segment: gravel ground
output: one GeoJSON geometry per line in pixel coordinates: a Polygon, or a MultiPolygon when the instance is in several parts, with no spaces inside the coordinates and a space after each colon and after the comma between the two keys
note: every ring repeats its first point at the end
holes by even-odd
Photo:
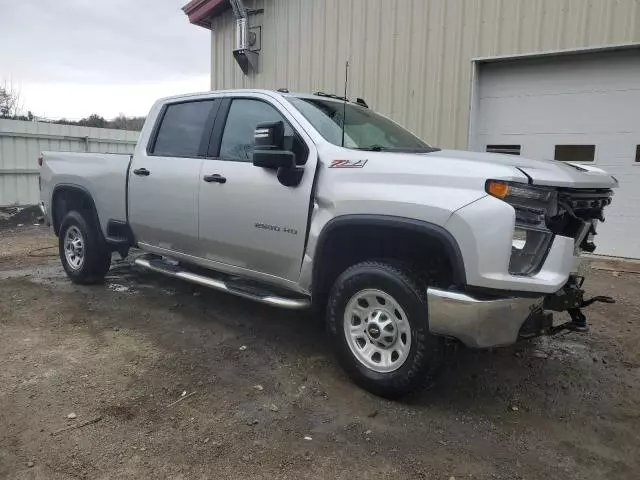
{"type": "Polygon", "coordinates": [[[115,263],[104,286],[76,287],[67,280],[55,255],[56,239],[42,226],[0,231],[0,478],[21,479],[203,478],[444,479],[639,479],[640,471],[640,275],[593,269],[587,284],[590,293],[612,295],[619,301],[615,306],[595,305],[588,310],[592,326],[590,335],[570,334],[540,339],[513,348],[479,352],[457,349],[437,386],[406,403],[384,401],[353,386],[334,363],[321,324],[305,314],[277,310],[138,270],[126,262],[115,263]]]}

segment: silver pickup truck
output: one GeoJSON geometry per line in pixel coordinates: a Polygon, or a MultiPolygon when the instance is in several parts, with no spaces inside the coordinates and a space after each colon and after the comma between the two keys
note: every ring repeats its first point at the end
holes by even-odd
{"type": "Polygon", "coordinates": [[[109,268],[113,251],[125,257],[132,246],[147,253],[134,259],[137,266],[278,307],[300,309],[312,306],[326,315],[328,334],[342,366],[357,384],[381,396],[398,397],[421,389],[441,367],[447,342],[455,341],[474,348],[505,346],[522,339],[569,329],[583,332],[588,327],[581,308],[606,296],[585,301],[578,268],[580,253],[593,251],[597,224],[611,200],[616,178],[591,166],[434,148],[389,119],[370,110],[362,99],[354,103],[325,94],[310,95],[258,90],[236,90],[179,96],[158,101],[150,112],[133,155],[44,152],[40,158],[42,210],[59,238],[60,259],[71,281],[82,284],[102,281],[109,268]],[[571,320],[558,325],[550,311],[568,311],[571,320]]]}

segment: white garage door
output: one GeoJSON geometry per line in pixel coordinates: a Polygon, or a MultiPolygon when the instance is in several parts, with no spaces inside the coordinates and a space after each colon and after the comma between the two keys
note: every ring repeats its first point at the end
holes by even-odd
{"type": "Polygon", "coordinates": [[[596,253],[623,257],[640,258],[640,49],[484,63],[480,65],[477,106],[472,132],[471,149],[481,151],[496,151],[521,155],[532,158],[579,161],[595,165],[614,175],[620,181],[620,188],[616,191],[613,204],[606,212],[606,222],[600,225],[596,253]]]}

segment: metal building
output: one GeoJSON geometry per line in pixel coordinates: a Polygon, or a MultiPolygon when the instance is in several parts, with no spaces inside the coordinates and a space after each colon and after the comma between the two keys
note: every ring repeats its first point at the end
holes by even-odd
{"type": "Polygon", "coordinates": [[[32,122],[0,119],[0,206],[19,205],[33,205],[38,203],[40,197],[38,183],[39,169],[37,159],[41,151],[64,151],[133,153],[139,132],[56,124],[41,122],[32,122]]]}
{"type": "Polygon", "coordinates": [[[343,93],[346,60],[350,62],[348,96],[364,98],[370,106],[396,120],[432,144],[442,147],[493,151],[547,159],[583,161],[606,169],[618,178],[621,185],[599,240],[599,253],[640,258],[640,80],[640,0],[193,0],[183,8],[192,23],[211,30],[211,88],[287,88],[292,91],[343,93]]]}

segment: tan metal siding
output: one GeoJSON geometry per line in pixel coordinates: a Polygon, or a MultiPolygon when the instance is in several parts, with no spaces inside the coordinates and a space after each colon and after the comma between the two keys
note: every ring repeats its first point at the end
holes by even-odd
{"type": "Polygon", "coordinates": [[[212,89],[233,88],[288,88],[292,91],[322,91],[340,93],[344,88],[344,63],[350,61],[349,95],[363,97],[375,109],[390,116],[431,143],[445,147],[466,148],[472,58],[640,42],[640,0],[256,0],[245,2],[252,8],[265,8],[265,13],[250,19],[250,25],[262,25],[262,50],[260,54],[260,73],[245,77],[232,57],[234,20],[230,11],[214,20],[212,31],[212,89]]]}
{"type": "Polygon", "coordinates": [[[41,151],[78,151],[122,153],[133,153],[139,132],[34,122],[30,122],[0,119],[0,206],[36,204],[39,200],[38,173],[37,157],[41,151]]]}

